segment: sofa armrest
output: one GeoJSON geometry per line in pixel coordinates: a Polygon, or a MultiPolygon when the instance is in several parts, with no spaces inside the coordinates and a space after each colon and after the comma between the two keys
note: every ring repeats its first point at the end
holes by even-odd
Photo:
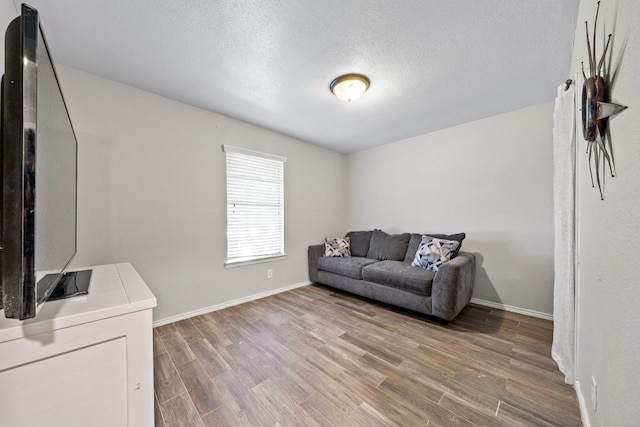
{"type": "Polygon", "coordinates": [[[320,244],[318,245],[313,245],[308,247],[308,258],[309,280],[312,282],[317,282],[318,278],[318,259],[324,256],[325,248],[325,244],[320,244]]]}
{"type": "Polygon", "coordinates": [[[433,315],[448,321],[453,319],[469,302],[472,294],[475,277],[476,263],[474,254],[466,252],[460,252],[455,258],[441,265],[434,279],[432,289],[432,311],[433,315]]]}

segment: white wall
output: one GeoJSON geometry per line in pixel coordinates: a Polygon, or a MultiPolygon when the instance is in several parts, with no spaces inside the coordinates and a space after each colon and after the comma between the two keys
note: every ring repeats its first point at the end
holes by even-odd
{"type": "MultiPolygon", "coordinates": [[[[155,321],[308,281],[306,249],[309,244],[320,243],[324,237],[344,233],[346,157],[291,138],[59,65],[57,70],[78,140],[79,160],[78,183],[78,251],[72,266],[82,266],[125,261],[131,261],[158,298],[158,307],[154,312],[155,321]],[[288,254],[287,260],[230,269],[223,266],[226,256],[225,164],[221,144],[235,145],[289,157],[285,169],[285,249],[288,254]],[[273,269],[274,279],[266,279],[266,269],[273,269]]],[[[4,29],[18,13],[11,0],[0,0],[0,28],[4,29]]],[[[0,62],[4,64],[4,48],[0,52],[0,62]]]]}
{"type": "Polygon", "coordinates": [[[283,287],[308,281],[306,249],[309,244],[320,243],[325,236],[342,233],[344,228],[343,213],[345,209],[345,156],[257,127],[69,68],[58,65],[57,69],[79,144],[78,201],[78,252],[72,266],[131,261],[159,300],[154,315],[156,321],[283,287]],[[221,144],[234,145],[288,157],[285,167],[285,248],[287,260],[227,269],[223,265],[226,258],[226,205],[225,160],[221,144]],[[267,280],[266,269],[273,269],[273,279],[267,280]]]}
{"type": "MultiPolygon", "coordinates": [[[[468,232],[465,249],[478,253],[477,298],[546,313],[551,313],[552,254],[551,165],[551,105],[537,106],[399,142],[349,156],[347,169],[345,157],[268,131],[60,66],[58,70],[79,141],[79,251],[73,265],[83,265],[132,260],[158,297],[159,306],[155,313],[156,320],[306,280],[305,245],[351,229],[380,227],[391,232],[406,231],[468,232]],[[286,239],[287,261],[228,270],[221,266],[225,256],[224,165],[220,144],[233,144],[289,156],[286,171],[287,234],[286,239]],[[274,279],[266,281],[265,268],[274,268],[274,279]],[[345,203],[345,181],[350,181],[349,202],[345,203]],[[431,173],[422,172],[425,164],[431,173]]],[[[6,23],[17,14],[11,0],[0,0],[1,16],[6,23]]]]}
{"type": "MultiPolygon", "coordinates": [[[[306,280],[305,247],[325,236],[343,233],[347,229],[369,229],[378,226],[391,232],[416,231],[468,232],[465,249],[478,253],[478,277],[474,297],[546,313],[551,313],[552,256],[551,235],[551,105],[537,106],[399,142],[349,156],[348,167],[344,156],[265,130],[58,65],[58,71],[79,141],[78,253],[74,266],[131,260],[158,296],[159,306],[155,313],[156,320],[306,280]],[[224,160],[220,144],[239,145],[290,157],[286,167],[286,249],[290,256],[286,261],[234,269],[223,269],[225,255],[224,160]],[[266,281],[265,269],[274,268],[274,279],[266,281]],[[349,180],[349,202],[345,203],[345,183],[349,180]]],[[[11,0],[0,0],[0,18],[4,27],[18,14],[11,0]]]]}
{"type": "MultiPolygon", "coordinates": [[[[58,71],[79,141],[79,247],[74,266],[132,260],[159,298],[156,320],[307,280],[304,248],[328,235],[340,234],[349,229],[383,228],[390,232],[417,231],[468,232],[465,249],[478,253],[478,277],[474,297],[544,313],[551,313],[552,254],[551,169],[551,105],[547,104],[513,112],[388,145],[349,156],[347,169],[345,157],[265,130],[58,65],[58,71]],[[291,256],[284,262],[225,270],[224,158],[219,145],[234,144],[287,156],[286,177],[287,228],[286,249],[291,256]],[[267,282],[265,269],[274,268],[275,278],[267,282]],[[349,181],[349,201],[345,203],[345,184],[349,181]]],[[[6,24],[18,14],[10,0],[0,0],[0,15],[6,24]]]]}
{"type": "Polygon", "coordinates": [[[388,232],[430,232],[450,233],[462,231],[468,233],[462,249],[477,254],[478,266],[473,297],[493,302],[548,314],[552,313],[553,259],[552,144],[552,126],[553,104],[546,103],[348,155],[347,229],[381,228],[388,232]]]}
{"type": "MultiPolygon", "coordinates": [[[[623,40],[627,34],[629,38],[617,83],[612,93],[614,101],[630,107],[610,121],[618,177],[606,181],[605,200],[601,201],[597,190],[591,187],[584,144],[579,138],[578,163],[578,213],[579,223],[578,268],[577,367],[578,391],[584,399],[591,426],[635,426],[640,418],[639,395],[640,391],[640,311],[637,306],[640,299],[640,195],[640,75],[640,3],[636,0],[602,0],[598,28],[614,32],[613,59],[618,61],[623,40]],[[591,400],[591,379],[593,375],[598,385],[597,399],[598,409],[594,413],[591,400]]],[[[586,20],[592,28],[596,10],[596,1],[581,1],[572,62],[573,72],[580,72],[580,61],[588,62],[584,25],[586,20]]],[[[596,47],[602,53],[602,31],[596,47]]]]}

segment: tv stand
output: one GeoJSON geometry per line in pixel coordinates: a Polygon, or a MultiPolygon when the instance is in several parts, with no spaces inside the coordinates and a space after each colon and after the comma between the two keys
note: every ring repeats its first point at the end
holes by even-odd
{"type": "Polygon", "coordinates": [[[156,299],[130,263],[93,266],[89,294],[82,298],[71,298],[48,302],[43,305],[35,318],[22,321],[0,317],[0,425],[30,427],[46,425],[71,427],[154,426],[153,346],[152,341],[152,308],[156,306],[156,299]]]}
{"type": "Polygon", "coordinates": [[[52,292],[47,299],[47,301],[53,301],[78,296],[87,295],[89,288],[92,270],[82,270],[78,271],[66,272],[62,277],[52,292]]]}

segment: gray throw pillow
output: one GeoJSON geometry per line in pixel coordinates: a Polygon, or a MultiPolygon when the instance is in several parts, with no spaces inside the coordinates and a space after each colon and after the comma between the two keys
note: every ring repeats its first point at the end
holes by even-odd
{"type": "Polygon", "coordinates": [[[406,233],[394,235],[390,235],[383,231],[379,230],[374,230],[371,237],[370,246],[366,258],[382,260],[391,260],[402,261],[406,255],[408,243],[411,236],[410,233],[406,233]]]}
{"type": "Polygon", "coordinates": [[[368,253],[370,245],[370,242],[373,231],[349,231],[345,237],[349,237],[351,242],[351,255],[355,257],[366,257],[368,253]]]}
{"type": "Polygon", "coordinates": [[[466,235],[463,231],[463,233],[447,234],[437,234],[432,233],[412,234],[409,242],[406,254],[404,258],[404,262],[412,262],[415,257],[423,235],[427,235],[438,239],[451,240],[457,241],[459,245],[455,251],[451,259],[455,258],[460,250],[462,245],[462,241],[465,239],[466,235]]]}

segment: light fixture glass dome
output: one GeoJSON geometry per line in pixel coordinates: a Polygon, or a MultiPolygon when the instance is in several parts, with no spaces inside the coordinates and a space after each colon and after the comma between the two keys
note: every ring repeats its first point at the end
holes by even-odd
{"type": "Polygon", "coordinates": [[[347,74],[338,77],[331,82],[330,89],[332,92],[338,99],[350,102],[362,96],[369,87],[370,83],[369,79],[365,76],[360,74],[347,74]]]}

